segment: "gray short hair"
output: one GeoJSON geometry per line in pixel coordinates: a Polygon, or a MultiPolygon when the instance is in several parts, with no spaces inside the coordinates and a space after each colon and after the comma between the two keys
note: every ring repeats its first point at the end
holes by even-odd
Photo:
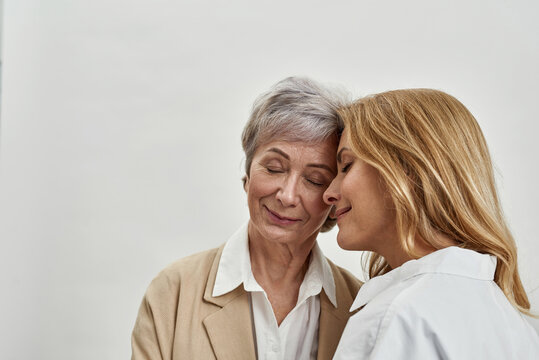
{"type": "MultiPolygon", "coordinates": [[[[245,163],[246,176],[248,176],[254,155],[258,147],[276,139],[287,141],[297,141],[319,143],[333,136],[339,136],[343,129],[343,124],[337,113],[337,109],[345,104],[344,90],[330,90],[310,79],[301,77],[289,77],[274,85],[269,91],[261,95],[255,100],[251,114],[242,134],[242,145],[246,156],[245,163]]],[[[335,224],[335,220],[328,219],[322,227],[322,231],[329,231],[335,224]]]]}

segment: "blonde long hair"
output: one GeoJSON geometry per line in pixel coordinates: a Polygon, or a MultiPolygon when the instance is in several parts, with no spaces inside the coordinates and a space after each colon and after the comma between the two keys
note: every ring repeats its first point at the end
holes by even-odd
{"type": "MultiPolygon", "coordinates": [[[[397,231],[403,249],[413,258],[418,258],[413,245],[414,239],[419,238],[435,249],[443,248],[436,235],[440,233],[455,241],[459,247],[494,255],[498,259],[494,280],[512,304],[523,313],[529,314],[530,304],[521,282],[518,271],[516,245],[504,218],[496,189],[491,158],[482,132],[476,120],[466,107],[455,98],[443,92],[429,89],[405,89],[385,92],[365,97],[338,111],[348,130],[350,146],[356,155],[377,169],[386,183],[395,206],[397,231]]],[[[381,255],[372,252],[369,263],[369,274],[371,278],[388,272],[391,268],[381,255]]]]}

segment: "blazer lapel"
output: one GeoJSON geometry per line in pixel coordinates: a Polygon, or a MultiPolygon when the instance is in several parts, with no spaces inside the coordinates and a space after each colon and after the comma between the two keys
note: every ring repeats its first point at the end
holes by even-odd
{"type": "Polygon", "coordinates": [[[214,312],[206,317],[203,321],[205,327],[216,357],[219,360],[230,360],[242,359],[249,360],[256,359],[256,355],[253,334],[249,295],[241,285],[232,291],[219,297],[213,297],[212,294],[218,267],[223,247],[221,247],[212,265],[206,287],[204,296],[204,300],[220,307],[214,312]]]}
{"type": "Polygon", "coordinates": [[[355,313],[349,311],[357,292],[343,276],[340,269],[334,264],[328,260],[334,278],[337,303],[337,308],[333,305],[327,296],[324,290],[320,293],[320,306],[319,335],[318,360],[323,360],[332,359],[337,347],[349,317],[355,313]]]}
{"type": "Polygon", "coordinates": [[[335,308],[323,290],[320,295],[320,306],[319,335],[318,360],[324,360],[331,359],[335,352],[340,339],[341,335],[348,320],[349,314],[348,310],[350,305],[346,306],[348,304],[338,304],[339,308],[335,308]]]}

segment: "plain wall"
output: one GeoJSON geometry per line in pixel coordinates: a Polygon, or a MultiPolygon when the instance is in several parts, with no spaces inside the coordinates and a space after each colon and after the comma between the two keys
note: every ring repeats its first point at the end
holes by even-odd
{"type": "MultiPolygon", "coordinates": [[[[249,215],[241,182],[243,163],[240,135],[254,99],[276,82],[289,75],[305,75],[322,82],[345,86],[353,97],[396,88],[425,87],[441,89],[459,98],[476,116],[489,143],[498,174],[498,183],[507,217],[519,246],[520,273],[536,309],[539,313],[539,246],[535,229],[539,219],[537,183],[539,146],[538,141],[539,25],[537,21],[538,3],[533,1],[279,1],[47,0],[4,0],[4,9],[0,162],[0,275],[1,279],[0,334],[0,359],[117,359],[130,357],[130,335],[143,293],[158,271],[177,258],[222,244],[249,215]]],[[[320,237],[320,244],[327,256],[361,276],[359,253],[341,251],[335,243],[335,230],[320,237]]]]}

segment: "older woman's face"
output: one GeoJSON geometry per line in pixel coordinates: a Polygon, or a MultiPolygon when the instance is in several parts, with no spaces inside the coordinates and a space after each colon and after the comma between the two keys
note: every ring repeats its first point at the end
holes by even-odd
{"type": "Polygon", "coordinates": [[[247,194],[251,221],[250,226],[256,234],[249,234],[259,236],[267,240],[282,243],[296,243],[315,239],[321,227],[329,214],[330,206],[324,203],[323,194],[326,189],[336,174],[336,153],[337,141],[334,137],[318,144],[311,144],[299,142],[274,141],[260,146],[254,155],[245,187],[247,194]]]}

